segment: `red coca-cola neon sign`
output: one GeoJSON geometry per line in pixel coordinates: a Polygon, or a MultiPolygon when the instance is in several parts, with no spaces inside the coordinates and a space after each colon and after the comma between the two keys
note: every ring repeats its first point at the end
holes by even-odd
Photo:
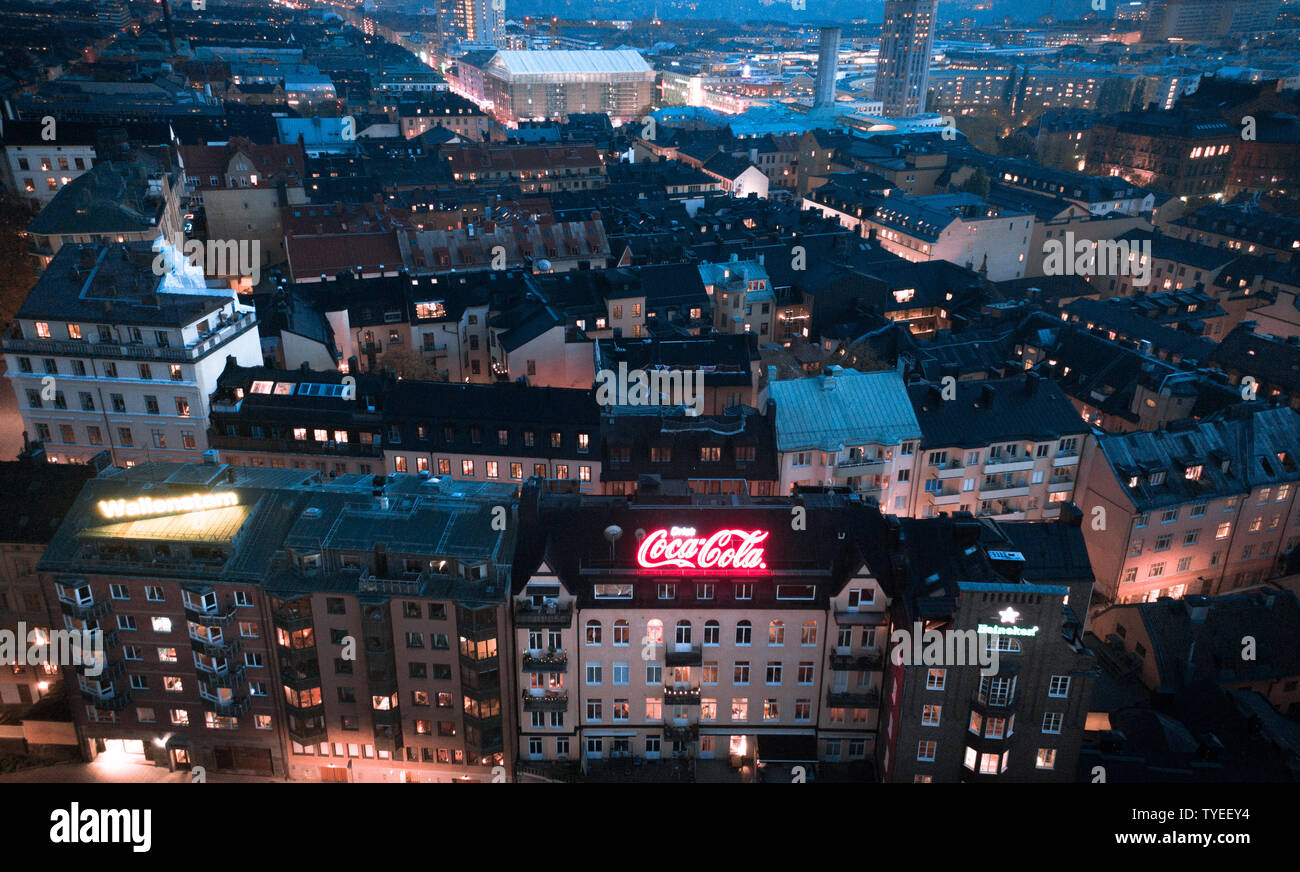
{"type": "Polygon", "coordinates": [[[644,569],[738,573],[767,571],[763,544],[770,533],[764,530],[722,529],[708,536],[697,536],[694,528],[673,527],[654,530],[643,539],[637,551],[637,564],[644,569]]]}

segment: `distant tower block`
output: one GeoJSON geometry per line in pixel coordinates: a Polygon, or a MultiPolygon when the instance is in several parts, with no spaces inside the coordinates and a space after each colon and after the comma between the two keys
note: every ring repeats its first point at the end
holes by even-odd
{"type": "Polygon", "coordinates": [[[819,108],[832,106],[835,101],[835,92],[836,72],[841,34],[841,29],[837,27],[822,27],[820,31],[820,40],[818,66],[815,88],[815,107],[819,108]]]}

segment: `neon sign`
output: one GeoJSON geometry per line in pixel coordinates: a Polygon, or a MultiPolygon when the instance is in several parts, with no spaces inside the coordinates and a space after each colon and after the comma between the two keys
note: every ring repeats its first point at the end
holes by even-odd
{"type": "Polygon", "coordinates": [[[707,537],[697,536],[694,528],[674,527],[669,529],[660,528],[648,534],[638,547],[637,562],[642,569],[670,569],[704,571],[762,571],[767,569],[765,550],[761,545],[770,535],[766,530],[721,529],[707,537]]]}
{"type": "Polygon", "coordinates": [[[181,497],[157,499],[149,497],[142,497],[131,500],[105,500],[98,503],[99,512],[106,518],[137,517],[151,515],[185,513],[233,506],[238,505],[238,497],[236,493],[227,492],[211,494],[196,493],[181,497]]]}
{"type": "Polygon", "coordinates": [[[977,632],[981,634],[1019,636],[1032,637],[1036,635],[1040,627],[1036,626],[1031,628],[1027,627],[1004,626],[1000,625],[991,625],[982,623],[977,626],[977,632]]]}

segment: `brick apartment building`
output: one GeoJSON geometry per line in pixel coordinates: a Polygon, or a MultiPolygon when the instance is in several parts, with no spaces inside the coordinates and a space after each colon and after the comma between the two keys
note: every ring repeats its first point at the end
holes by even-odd
{"type": "Polygon", "coordinates": [[[503,744],[502,724],[513,722],[512,674],[497,667],[515,536],[510,486],[432,481],[416,476],[342,476],[327,484],[315,470],[253,469],[208,464],[147,464],[106,471],[87,485],[39,564],[50,607],[68,629],[104,631],[105,667],[97,678],[81,674],[68,690],[86,755],[111,749],[176,769],[195,767],[316,781],[435,781],[489,779],[495,766],[510,764],[512,749],[503,744]]]}

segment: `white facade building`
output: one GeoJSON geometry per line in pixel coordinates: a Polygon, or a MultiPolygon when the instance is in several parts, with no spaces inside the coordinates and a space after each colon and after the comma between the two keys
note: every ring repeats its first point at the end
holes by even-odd
{"type": "Polygon", "coordinates": [[[3,341],[8,373],[28,437],[44,443],[49,459],[63,462],[84,461],[107,449],[115,465],[128,466],[145,460],[200,461],[207,446],[209,399],[229,355],[247,367],[263,363],[254,308],[240,304],[233,292],[212,290],[154,274],[155,252],[147,245],[68,245],[60,250],[19,311],[13,330],[3,341]]]}

